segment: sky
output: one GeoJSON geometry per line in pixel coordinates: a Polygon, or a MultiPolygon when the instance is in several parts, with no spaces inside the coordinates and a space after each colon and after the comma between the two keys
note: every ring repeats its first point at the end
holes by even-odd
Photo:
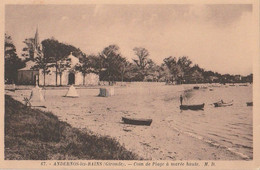
{"type": "Polygon", "coordinates": [[[252,42],[253,33],[252,32],[253,25],[252,16],[252,5],[248,4],[226,4],[196,5],[174,4],[148,5],[136,4],[120,4],[116,5],[110,4],[87,4],[85,5],[6,5],[5,12],[5,32],[11,36],[16,47],[18,55],[21,56],[22,49],[26,45],[22,42],[27,38],[33,37],[38,26],[40,40],[42,40],[53,37],[59,41],[73,45],[87,54],[96,54],[102,51],[106,47],[112,44],[117,44],[120,48],[121,54],[130,61],[137,58],[133,51],[133,47],[144,47],[149,51],[151,59],[157,64],[161,64],[164,58],[171,56],[175,57],[188,56],[194,63],[207,70],[217,71],[222,74],[237,74],[246,75],[252,72],[253,49],[252,42]]]}

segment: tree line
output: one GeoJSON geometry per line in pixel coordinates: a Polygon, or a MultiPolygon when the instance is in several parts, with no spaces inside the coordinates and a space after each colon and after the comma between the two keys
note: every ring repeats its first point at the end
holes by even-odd
{"type": "MultiPolygon", "coordinates": [[[[15,46],[13,45],[11,37],[5,34],[5,79],[9,82],[16,82],[17,70],[25,66],[25,62],[32,60],[37,64],[31,69],[42,70],[44,77],[49,73],[51,67],[55,67],[56,77],[56,86],[62,83],[57,81],[60,75],[60,81],[64,71],[70,67],[70,63],[67,57],[70,53],[79,58],[80,64],[76,65],[75,70],[81,72],[84,78],[86,74],[91,73],[99,74],[100,81],[107,81],[111,84],[117,81],[140,81],[165,82],[168,84],[204,83],[228,83],[253,82],[253,74],[243,77],[239,75],[219,74],[218,72],[208,71],[202,68],[197,64],[193,64],[191,60],[187,56],[175,57],[172,56],[166,57],[161,65],[156,64],[153,60],[149,58],[150,55],[148,50],[143,47],[136,47],[132,49],[136,57],[129,61],[121,54],[119,46],[115,44],[109,45],[96,55],[93,54],[87,55],[78,48],[71,45],[60,42],[54,38],[46,39],[41,42],[41,48],[38,48],[35,54],[35,46],[33,38],[25,39],[24,42],[25,46],[23,49],[23,55],[24,59],[22,60],[17,56],[15,46]]],[[[86,82],[83,79],[83,84],[86,82]]]]}

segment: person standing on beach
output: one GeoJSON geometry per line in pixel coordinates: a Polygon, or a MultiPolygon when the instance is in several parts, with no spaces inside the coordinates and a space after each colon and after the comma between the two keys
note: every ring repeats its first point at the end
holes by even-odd
{"type": "Polygon", "coordinates": [[[182,106],[183,99],[182,95],[180,95],[180,102],[182,106]]]}

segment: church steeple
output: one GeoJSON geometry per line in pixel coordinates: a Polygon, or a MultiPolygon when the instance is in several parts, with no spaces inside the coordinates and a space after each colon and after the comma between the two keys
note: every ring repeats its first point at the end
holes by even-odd
{"type": "Polygon", "coordinates": [[[33,44],[33,49],[34,47],[33,51],[34,50],[33,54],[34,52],[33,58],[37,57],[38,53],[41,48],[39,36],[38,30],[38,26],[37,26],[34,39],[33,44]]]}
{"type": "Polygon", "coordinates": [[[40,46],[40,43],[38,30],[38,26],[37,26],[35,35],[34,40],[34,44],[35,50],[39,50],[40,46]]]}

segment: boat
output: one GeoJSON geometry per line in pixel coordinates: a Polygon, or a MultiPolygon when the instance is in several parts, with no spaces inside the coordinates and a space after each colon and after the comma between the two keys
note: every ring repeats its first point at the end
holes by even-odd
{"type": "Polygon", "coordinates": [[[199,89],[199,86],[194,86],[193,89],[197,89],[195,90],[199,89]]]}
{"type": "Polygon", "coordinates": [[[152,119],[138,119],[130,118],[122,117],[122,121],[126,124],[139,125],[141,125],[150,126],[152,122],[152,119]]]}
{"type": "Polygon", "coordinates": [[[246,102],[247,106],[253,106],[253,102],[247,102],[247,104],[246,102]]]}
{"type": "Polygon", "coordinates": [[[194,105],[180,105],[180,109],[183,110],[203,110],[204,109],[204,105],[206,104],[202,103],[204,104],[194,105]]]}
{"type": "Polygon", "coordinates": [[[229,102],[226,103],[221,100],[221,101],[214,103],[213,103],[215,107],[221,107],[232,106],[233,104],[233,100],[229,102]]]}
{"type": "Polygon", "coordinates": [[[221,87],[221,85],[212,85],[212,87],[221,87]]]}

